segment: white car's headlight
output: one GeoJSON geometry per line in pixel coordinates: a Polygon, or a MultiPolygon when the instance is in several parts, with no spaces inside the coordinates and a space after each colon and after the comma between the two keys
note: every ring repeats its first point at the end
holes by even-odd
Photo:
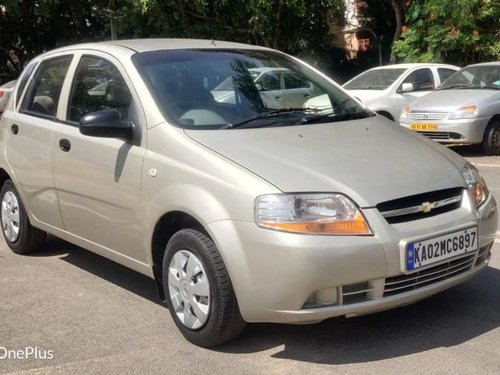
{"type": "Polygon", "coordinates": [[[479,108],[478,107],[474,105],[469,105],[471,106],[465,106],[458,109],[457,111],[450,113],[449,118],[450,119],[466,119],[475,118],[477,117],[479,112],[479,108]]]}
{"type": "Polygon", "coordinates": [[[410,109],[408,105],[407,105],[405,106],[404,106],[401,113],[400,118],[401,121],[408,120],[410,116],[410,109]]]}
{"type": "Polygon", "coordinates": [[[463,167],[461,172],[464,179],[467,185],[468,191],[471,198],[476,205],[476,206],[480,206],[488,198],[489,192],[484,180],[481,176],[477,168],[472,165],[468,163],[463,167]]]}
{"type": "Polygon", "coordinates": [[[312,193],[308,194],[282,194],[264,195],[257,198],[255,202],[255,221],[260,227],[289,232],[311,234],[338,235],[371,235],[372,232],[362,213],[350,199],[340,194],[329,194],[312,193]]]}

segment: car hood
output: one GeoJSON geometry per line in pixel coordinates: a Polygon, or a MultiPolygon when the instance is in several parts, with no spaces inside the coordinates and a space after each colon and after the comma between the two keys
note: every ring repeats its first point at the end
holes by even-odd
{"type": "Polygon", "coordinates": [[[420,136],[379,117],[371,117],[366,119],[334,123],[250,129],[204,130],[185,130],[186,134],[196,141],[260,176],[284,192],[339,192],[348,195],[362,207],[371,207],[385,201],[420,193],[464,185],[459,169],[466,163],[461,157],[439,145],[429,143],[420,136]]]}
{"type": "Polygon", "coordinates": [[[434,91],[418,99],[410,105],[412,112],[428,111],[443,112],[449,112],[464,106],[471,105],[475,105],[499,93],[495,90],[479,89],[468,90],[440,90],[434,91]]]}

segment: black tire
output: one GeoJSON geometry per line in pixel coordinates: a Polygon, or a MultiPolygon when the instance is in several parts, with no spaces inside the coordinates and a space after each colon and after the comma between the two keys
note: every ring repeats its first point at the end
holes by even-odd
{"type": "Polygon", "coordinates": [[[190,229],[183,229],[173,235],[166,247],[163,262],[163,275],[162,279],[166,297],[166,301],[171,315],[176,325],[186,339],[196,345],[203,347],[212,347],[229,341],[240,335],[246,325],[241,316],[230,278],[222,258],[214,242],[200,230],[190,229]],[[169,269],[173,256],[182,250],[190,252],[196,256],[202,265],[209,283],[210,296],[208,317],[205,323],[198,329],[189,328],[179,319],[171,301],[168,280],[169,269]]]}
{"type": "Polygon", "coordinates": [[[483,137],[482,146],[483,152],[487,155],[500,155],[500,120],[492,120],[488,125],[486,129],[483,137]]]}
{"type": "Polygon", "coordinates": [[[46,234],[45,232],[33,227],[30,223],[24,205],[11,180],[6,180],[3,185],[0,193],[0,197],[2,204],[7,194],[13,194],[17,200],[19,215],[19,221],[18,225],[19,231],[17,236],[18,237],[12,240],[8,238],[4,225],[4,210],[0,208],[0,217],[2,225],[2,233],[7,244],[14,253],[21,254],[29,254],[39,249],[43,244],[46,238],[46,234]]]}

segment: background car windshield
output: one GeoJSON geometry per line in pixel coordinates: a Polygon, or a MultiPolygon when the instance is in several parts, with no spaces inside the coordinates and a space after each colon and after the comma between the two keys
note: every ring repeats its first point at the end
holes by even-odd
{"type": "Polygon", "coordinates": [[[383,90],[387,88],[402,74],[407,70],[405,69],[376,69],[374,70],[370,70],[363,73],[356,77],[345,85],[344,84],[344,88],[348,90],[383,90]]]}
{"type": "Polygon", "coordinates": [[[452,75],[439,87],[440,89],[461,88],[500,88],[500,65],[481,65],[479,66],[471,66],[462,69],[452,75]]]}
{"type": "MultiPolygon", "coordinates": [[[[281,116],[288,116],[286,125],[296,124],[308,116],[316,116],[329,113],[333,116],[356,114],[356,118],[370,116],[369,112],[335,86],[313,71],[283,54],[271,51],[245,50],[163,50],[137,54],[133,56],[133,61],[166,119],[173,124],[185,128],[223,128],[253,119],[267,119],[267,114],[272,115],[274,121],[279,121],[281,116]]],[[[323,122],[330,122],[327,117],[323,122]]]]}

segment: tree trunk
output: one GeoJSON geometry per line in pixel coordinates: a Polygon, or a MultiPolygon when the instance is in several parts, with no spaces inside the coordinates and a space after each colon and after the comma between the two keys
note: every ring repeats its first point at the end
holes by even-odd
{"type": "Polygon", "coordinates": [[[401,33],[403,18],[403,16],[402,5],[400,0],[391,0],[391,4],[394,11],[394,13],[396,21],[396,27],[391,46],[390,62],[395,64],[395,57],[393,49],[394,42],[395,42],[400,39],[401,33]]]}
{"type": "Polygon", "coordinates": [[[281,49],[280,43],[281,37],[281,33],[282,29],[281,20],[284,2],[284,0],[278,0],[277,8],[275,16],[276,23],[276,27],[273,40],[272,48],[277,49],[281,49]]]}

